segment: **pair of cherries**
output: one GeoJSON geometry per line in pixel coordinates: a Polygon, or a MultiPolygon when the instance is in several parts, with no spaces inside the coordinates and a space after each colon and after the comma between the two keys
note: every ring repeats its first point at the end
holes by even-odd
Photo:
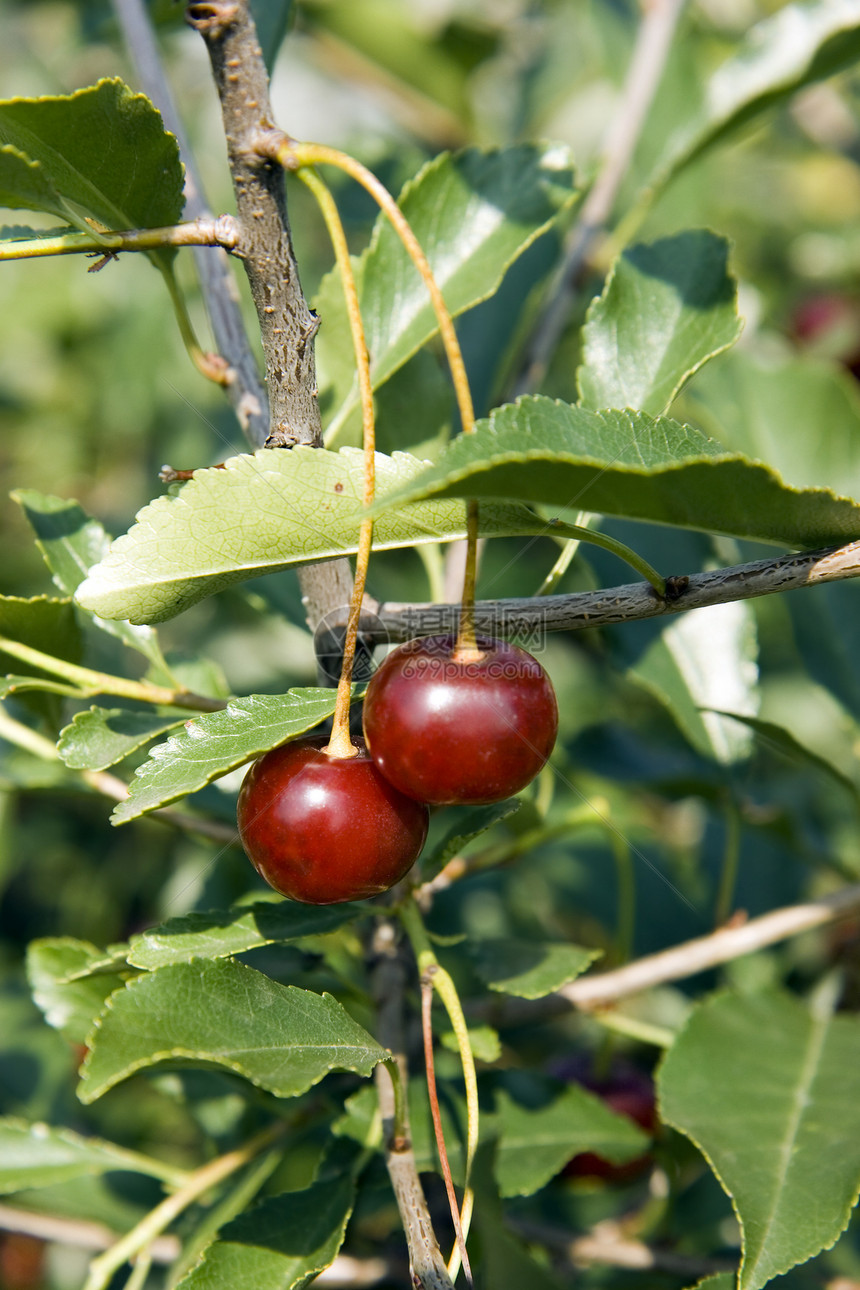
{"type": "Polygon", "coordinates": [[[327,754],[325,738],[310,738],[282,745],[260,757],[251,767],[238,797],[238,826],[243,845],[255,868],[276,891],[304,903],[326,904],[370,897],[388,889],[403,877],[421,853],[428,827],[428,805],[483,804],[504,800],[527,785],[546,762],[556,739],[558,715],[554,691],[546,672],[530,653],[502,641],[480,637],[474,650],[460,649],[452,636],[433,636],[405,643],[389,654],[371,679],[364,703],[363,736],[355,756],[341,759],[327,754]]]}

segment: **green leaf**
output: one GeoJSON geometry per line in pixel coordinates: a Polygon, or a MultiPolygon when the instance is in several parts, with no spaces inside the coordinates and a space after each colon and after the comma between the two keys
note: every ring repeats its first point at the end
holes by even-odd
{"type": "MultiPolygon", "coordinates": [[[[209,595],[239,581],[310,561],[355,553],[363,507],[363,458],[355,448],[335,453],[298,446],[288,452],[269,449],[231,459],[226,468],[197,471],[192,480],[143,508],[130,532],[113,543],[110,552],[78,589],[78,602],[95,613],[139,621],[161,622],[209,595]]],[[[455,539],[466,535],[466,506],[459,502],[419,506],[381,518],[375,526],[374,549],[380,550],[455,539]]],[[[545,533],[547,525],[524,507],[488,506],[482,511],[481,530],[484,536],[545,533]]],[[[425,463],[399,452],[390,458],[377,454],[377,479],[380,487],[400,488],[421,473],[425,463]]]]}
{"type": "Polygon", "coordinates": [[[83,1044],[109,993],[124,985],[127,973],[99,971],[88,976],[87,971],[104,962],[104,951],[89,943],[71,938],[48,938],[32,941],[27,948],[27,972],[34,1000],[50,1025],[59,1030],[74,1043],[83,1044]],[[76,974],[79,979],[68,980],[76,974]]]}
{"type": "Polygon", "coordinates": [[[727,1272],[712,1275],[696,1282],[695,1286],[688,1287],[688,1290],[735,1290],[736,1279],[733,1273],[727,1272]]]}
{"type": "Polygon", "coordinates": [[[260,902],[234,910],[195,912],[174,918],[161,925],[131,938],[128,961],[136,967],[151,969],[196,958],[217,958],[230,956],[269,944],[285,942],[334,930],[355,916],[360,907],[350,903],[321,907],[307,906],[288,901],[274,903],[260,902]]]}
{"type": "Polygon", "coordinates": [[[79,1097],[87,1104],[138,1070],[166,1062],[217,1064],[282,1098],[300,1095],[333,1070],[348,1070],[367,1077],[387,1053],[360,1025],[356,1024],[332,996],[278,984],[257,971],[230,959],[211,961],[199,959],[189,963],[168,966],[138,977],[110,997],[90,1039],[91,1049],[82,1067],[79,1097]]]}
{"type": "Polygon", "coordinates": [[[113,823],[122,824],[160,806],[184,797],[264,752],[308,731],[333,714],[337,691],[329,688],[295,688],[282,695],[254,695],[230,701],[225,709],[186,721],[178,733],[150,750],[149,759],[138,768],[129,787],[129,796],[117,805],[111,817],[113,823]]]}
{"type": "Polygon", "coordinates": [[[27,1188],[47,1187],[73,1179],[118,1170],[141,1172],[163,1179],[171,1178],[179,1172],[148,1158],[96,1138],[85,1138],[70,1130],[9,1118],[0,1120],[0,1193],[14,1192],[27,1188]]]}
{"type": "Polygon", "coordinates": [[[469,953],[474,960],[477,973],[492,990],[531,999],[544,997],[573,980],[587,969],[594,960],[601,956],[602,951],[564,943],[530,942],[502,938],[477,941],[469,946],[469,953]]]}
{"type": "Polygon", "coordinates": [[[810,547],[853,540],[860,534],[860,505],[847,497],[836,496],[830,490],[785,483],[772,468],[726,449],[691,426],[633,411],[612,410],[596,412],[535,395],[498,409],[471,434],[457,436],[436,462],[403,487],[381,496],[376,508],[398,507],[432,497],[505,498],[564,506],[581,505],[597,512],[778,543],[810,547]]]}
{"type": "Polygon", "coordinates": [[[134,93],[118,79],[105,80],[69,95],[33,99],[17,98],[0,102],[0,203],[6,207],[42,210],[91,233],[88,218],[109,229],[122,230],[174,224],[183,210],[183,174],[175,138],[164,130],[161,116],[144,95],[134,93]]]}
{"type": "MultiPolygon", "coordinates": [[[[495,293],[508,267],[549,225],[574,194],[570,157],[560,145],[524,145],[485,152],[475,149],[435,157],[404,189],[398,201],[427,257],[451,314],[455,316],[495,293]]],[[[385,216],[379,215],[370,247],[355,264],[374,387],[381,385],[439,329],[426,288],[385,216]]],[[[323,283],[316,307],[325,320],[317,344],[322,405],[331,409],[327,437],[338,435],[359,404],[340,276],[335,270],[323,283]]]]}
{"type": "Polygon", "coordinates": [[[659,191],[673,176],[715,144],[809,84],[825,78],[854,63],[860,53],[860,6],[856,0],[821,0],[817,2],[787,5],[749,30],[734,55],[719,66],[706,85],[701,106],[684,118],[669,138],[648,187],[659,191]]]}
{"type": "Polygon", "coordinates": [[[741,349],[726,355],[697,376],[687,395],[689,410],[698,423],[728,449],[768,463],[785,478],[855,497],[860,496],[860,396],[855,379],[842,369],[807,357],[771,357],[764,359],[741,349]]]}
{"type": "Polygon", "coordinates": [[[354,1202],[354,1184],[350,1176],[317,1182],[305,1190],[270,1197],[223,1228],[217,1240],[204,1251],[201,1261],[179,1284],[178,1290],[293,1290],[309,1285],[315,1276],[333,1261],[341,1245],[354,1202]]]}
{"type": "Polygon", "coordinates": [[[611,1110],[599,1097],[577,1085],[572,1085],[548,1105],[534,1111],[517,1104],[504,1091],[499,1094],[497,1105],[500,1137],[496,1159],[496,1178],[502,1196],[530,1195],[542,1188],[575,1155],[585,1151],[593,1151],[615,1164],[624,1163],[642,1154],[649,1142],[649,1136],[630,1119],[611,1110]]]}
{"type": "Polygon", "coordinates": [[[58,746],[59,756],[69,768],[100,770],[115,764],[154,738],[182,724],[182,719],[168,719],[147,712],[91,707],[88,711],[75,714],[72,722],[61,731],[58,746]]]}
{"type": "MultiPolygon", "coordinates": [[[[0,636],[30,647],[50,656],[77,663],[81,656],[81,637],[72,600],[39,596],[28,599],[14,596],[0,596],[0,636]]],[[[14,667],[17,675],[43,677],[41,670],[4,652],[0,645],[0,668],[14,667]]]]}
{"type": "Polygon", "coordinates": [[[743,327],[736,306],[736,282],[727,273],[728,241],[705,230],[683,232],[648,245],[629,246],[615,262],[600,297],[590,305],[584,329],[584,360],[576,378],[582,406],[592,409],[632,407],[656,415],[666,410],[687,380],[707,361],[734,343],[743,327]]]}
{"type": "MultiPolygon", "coordinates": [[[[110,539],[102,525],[86,513],[78,502],[21,488],[9,494],[21,507],[36,537],[36,543],[52,575],[54,582],[65,595],[72,596],[91,568],[105,557],[110,547],[110,539]]],[[[164,665],[156,634],[151,628],[93,616],[94,624],[143,654],[158,666],[164,665]]]]}
{"type": "Polygon", "coordinates": [[[737,710],[752,718],[759,704],[755,615],[748,603],[738,601],[691,611],[672,619],[628,670],[628,675],[656,696],[665,705],[692,746],[703,755],[727,766],[749,756],[754,738],[749,727],[720,715],[720,710],[737,710]]]}
{"type": "Polygon", "coordinates": [[[448,808],[444,814],[450,821],[448,829],[435,846],[421,861],[422,878],[426,881],[439,872],[452,858],[460,853],[470,842],[519,810],[521,803],[520,799],[509,799],[503,802],[485,806],[448,808]]]}
{"type": "Polygon", "coordinates": [[[715,714],[746,725],[758,739],[761,745],[793,764],[811,768],[824,774],[849,792],[856,802],[859,788],[834,763],[801,744],[790,731],[779,725],[753,717],[731,712],[722,711],[715,714]]]}
{"type": "Polygon", "coordinates": [[[804,666],[812,679],[831,692],[856,720],[860,720],[860,600],[857,583],[845,581],[809,587],[787,594],[784,599],[790,614],[796,643],[804,666]]]}
{"type": "Polygon", "coordinates": [[[746,996],[719,995],[698,1006],[665,1057],[659,1078],[662,1117],[697,1143],[733,1202],[743,1230],[744,1252],[738,1290],[757,1290],[775,1277],[831,1246],[846,1226],[860,1188],[860,1023],[855,1016],[835,1016],[819,997],[810,1009],[793,997],[776,991],[746,996]]]}

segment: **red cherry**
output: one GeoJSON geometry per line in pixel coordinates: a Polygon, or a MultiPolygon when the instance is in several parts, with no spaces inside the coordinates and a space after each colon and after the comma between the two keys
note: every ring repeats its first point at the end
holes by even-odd
{"type": "Polygon", "coordinates": [[[503,641],[479,638],[476,657],[456,650],[453,636],[432,636],[402,645],[387,656],[369,683],[364,706],[364,736],[378,769],[403,793],[431,804],[481,804],[503,800],[526,786],[545,764],[556,739],[558,714],[554,689],[544,669],[530,653],[503,641]]]}
{"type": "Polygon", "coordinates": [[[238,827],[243,846],[255,868],[275,890],[297,901],[321,905],[371,897],[390,888],[407,872],[421,852],[428,828],[428,808],[399,793],[378,771],[362,740],[357,741],[359,752],[352,758],[333,758],[323,751],[328,741],[322,736],[281,745],[255,761],[243,782],[238,801],[238,827]]]}

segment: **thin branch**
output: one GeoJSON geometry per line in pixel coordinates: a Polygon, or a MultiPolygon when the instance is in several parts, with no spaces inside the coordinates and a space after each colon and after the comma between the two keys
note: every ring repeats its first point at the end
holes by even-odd
{"type": "MultiPolygon", "coordinates": [[[[475,623],[478,632],[500,635],[530,634],[539,628],[545,631],[571,631],[680,613],[686,610],[752,598],[860,576],[860,541],[841,546],[793,554],[669,579],[668,597],[660,600],[649,583],[627,584],[595,592],[476,602],[475,623]]],[[[387,640],[400,641],[423,635],[455,631],[459,612],[458,604],[408,604],[389,602],[378,607],[380,630],[387,640]]]]}
{"type": "Polygon", "coordinates": [[[212,246],[233,249],[239,241],[239,232],[234,220],[228,214],[216,217],[201,218],[179,225],[139,230],[115,231],[93,233],[73,232],[31,239],[16,239],[0,242],[0,261],[33,258],[42,256],[76,254],[92,254],[107,256],[121,252],[136,252],[147,251],[161,247],[212,246]]]}
{"type": "Polygon", "coordinates": [[[647,1245],[626,1235],[621,1225],[611,1220],[600,1221],[589,1233],[571,1239],[568,1234],[541,1224],[528,1221],[512,1215],[509,1222],[525,1239],[539,1242],[562,1253],[567,1261],[575,1267],[594,1264],[637,1270],[652,1270],[670,1273],[692,1279],[734,1270],[736,1264],[730,1261],[703,1258],[647,1245]]]}
{"type": "Polygon", "coordinates": [[[519,395],[539,387],[568,320],[577,288],[579,275],[588,258],[595,240],[607,223],[661,78],[673,37],[685,0],[643,0],[643,13],[625,84],[604,144],[601,168],[567,240],[564,257],[536,330],[526,351],[514,393],[519,395]]]}
{"type": "Polygon", "coordinates": [[[860,882],[813,901],[782,908],[736,926],[727,926],[709,935],[689,941],[662,952],[639,959],[615,971],[583,977],[558,991],[557,995],[579,1008],[587,1010],[600,1008],[622,998],[670,981],[680,980],[814,928],[833,922],[860,909],[860,882]]]}
{"type": "MultiPolygon", "coordinates": [[[[376,1080],[385,1135],[386,1164],[406,1237],[413,1286],[418,1290],[454,1290],[438,1244],[415,1163],[411,1142],[402,1132],[408,1129],[408,1121],[400,1125],[400,1132],[395,1135],[395,1097],[391,1076],[383,1064],[377,1067],[376,1080]]],[[[407,1070],[403,1038],[403,1008],[406,985],[406,967],[398,945],[395,924],[386,920],[378,923],[375,934],[374,947],[378,957],[374,970],[374,992],[378,1008],[377,1038],[394,1054],[405,1086],[407,1070]]]]}

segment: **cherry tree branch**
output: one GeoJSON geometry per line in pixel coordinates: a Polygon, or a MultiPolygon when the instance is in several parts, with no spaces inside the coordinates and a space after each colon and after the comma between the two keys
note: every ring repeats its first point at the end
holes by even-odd
{"type": "Polygon", "coordinates": [[[819,926],[825,925],[860,910],[860,882],[812,901],[781,908],[738,925],[730,924],[710,934],[642,958],[613,971],[583,977],[559,990],[556,995],[582,1010],[599,1009],[619,999],[670,981],[680,980],[819,926]]]}
{"type": "MultiPolygon", "coordinates": [[[[716,570],[668,578],[667,596],[661,599],[648,582],[622,585],[594,592],[550,596],[477,601],[475,608],[475,626],[478,631],[505,635],[530,634],[539,628],[545,631],[571,631],[674,614],[693,609],[773,594],[860,576],[860,540],[845,545],[786,555],[716,570]]],[[[459,612],[458,604],[411,604],[387,602],[379,607],[380,634],[391,640],[408,640],[415,636],[455,631],[459,612]]]]}
{"type": "Polygon", "coordinates": [[[604,142],[601,168],[567,240],[564,255],[536,329],[527,348],[514,391],[515,397],[539,387],[569,317],[580,275],[597,237],[607,223],[661,78],[672,40],[685,0],[642,0],[643,13],[623,90],[604,142]]]}

